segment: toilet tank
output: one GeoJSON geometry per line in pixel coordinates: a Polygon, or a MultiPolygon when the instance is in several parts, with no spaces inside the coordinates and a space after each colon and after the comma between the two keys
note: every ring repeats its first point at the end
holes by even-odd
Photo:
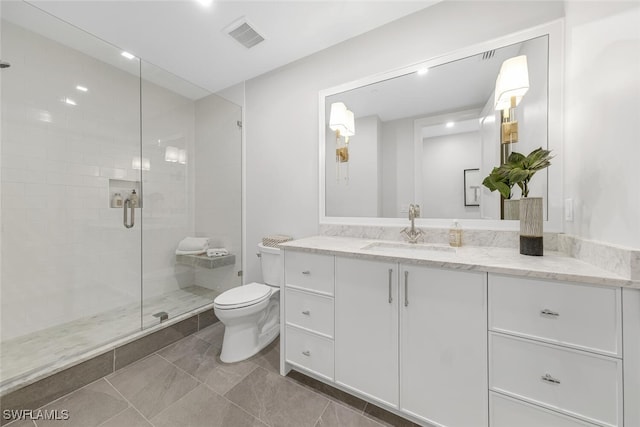
{"type": "Polygon", "coordinates": [[[258,249],[261,261],[262,277],[265,284],[279,287],[281,284],[281,273],[280,248],[268,247],[258,243],[258,249]]]}

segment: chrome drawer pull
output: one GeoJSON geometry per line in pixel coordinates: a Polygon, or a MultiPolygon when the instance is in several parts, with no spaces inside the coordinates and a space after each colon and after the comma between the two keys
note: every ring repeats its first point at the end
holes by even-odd
{"type": "Polygon", "coordinates": [[[559,384],[561,383],[560,380],[553,378],[550,374],[546,374],[543,376],[541,376],[541,379],[546,382],[553,384],[559,384]]]}
{"type": "Polygon", "coordinates": [[[393,269],[389,269],[388,272],[388,303],[392,303],[392,277],[393,269]]]}
{"type": "Polygon", "coordinates": [[[310,356],[311,354],[312,353],[308,350],[304,351],[302,351],[302,354],[306,356],[310,356]]]}
{"type": "Polygon", "coordinates": [[[308,310],[302,311],[302,314],[305,315],[309,316],[310,315],[310,311],[308,310]]]}
{"type": "Polygon", "coordinates": [[[554,317],[558,317],[559,315],[559,313],[548,309],[544,309],[540,311],[540,314],[544,316],[554,317]]]}
{"type": "Polygon", "coordinates": [[[310,271],[308,270],[304,271],[302,271],[302,274],[305,275],[310,275],[310,271]]]}

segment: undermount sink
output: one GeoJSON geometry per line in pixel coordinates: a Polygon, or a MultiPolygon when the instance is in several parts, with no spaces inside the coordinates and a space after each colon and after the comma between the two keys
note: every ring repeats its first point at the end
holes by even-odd
{"type": "Polygon", "coordinates": [[[400,251],[410,253],[429,251],[444,252],[455,253],[457,248],[442,244],[415,244],[400,242],[375,242],[366,245],[361,248],[362,250],[383,251],[400,251]]]}

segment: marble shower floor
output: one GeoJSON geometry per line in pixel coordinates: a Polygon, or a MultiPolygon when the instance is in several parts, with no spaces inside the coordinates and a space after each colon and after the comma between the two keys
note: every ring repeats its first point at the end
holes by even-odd
{"type": "Polygon", "coordinates": [[[67,427],[179,427],[183,426],[198,427],[379,427],[383,426],[412,427],[416,425],[355,397],[293,371],[286,378],[279,375],[279,340],[275,341],[261,352],[248,360],[232,364],[223,364],[219,358],[224,326],[219,322],[152,354],[151,355],[46,405],[42,409],[48,411],[68,411],[69,419],[64,421],[22,420],[11,423],[6,427],[38,427],[56,425],[67,427]]]}
{"type": "Polygon", "coordinates": [[[142,319],[140,311],[140,304],[132,304],[25,335],[1,343],[0,352],[0,384],[4,384],[63,360],[83,353],[140,330],[152,326],[157,325],[160,320],[152,315],[161,311],[167,312],[171,318],[211,303],[219,293],[209,289],[197,286],[191,286],[163,294],[144,301],[142,319]]]}

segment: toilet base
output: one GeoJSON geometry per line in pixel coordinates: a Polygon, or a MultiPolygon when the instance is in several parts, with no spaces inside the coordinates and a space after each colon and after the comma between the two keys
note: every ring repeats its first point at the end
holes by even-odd
{"type": "Polygon", "coordinates": [[[221,361],[225,363],[236,363],[247,359],[255,355],[267,346],[277,338],[279,334],[279,324],[275,324],[263,333],[258,334],[256,328],[245,328],[243,331],[233,330],[233,327],[225,327],[225,331],[223,341],[223,345],[220,357],[221,361]]]}

